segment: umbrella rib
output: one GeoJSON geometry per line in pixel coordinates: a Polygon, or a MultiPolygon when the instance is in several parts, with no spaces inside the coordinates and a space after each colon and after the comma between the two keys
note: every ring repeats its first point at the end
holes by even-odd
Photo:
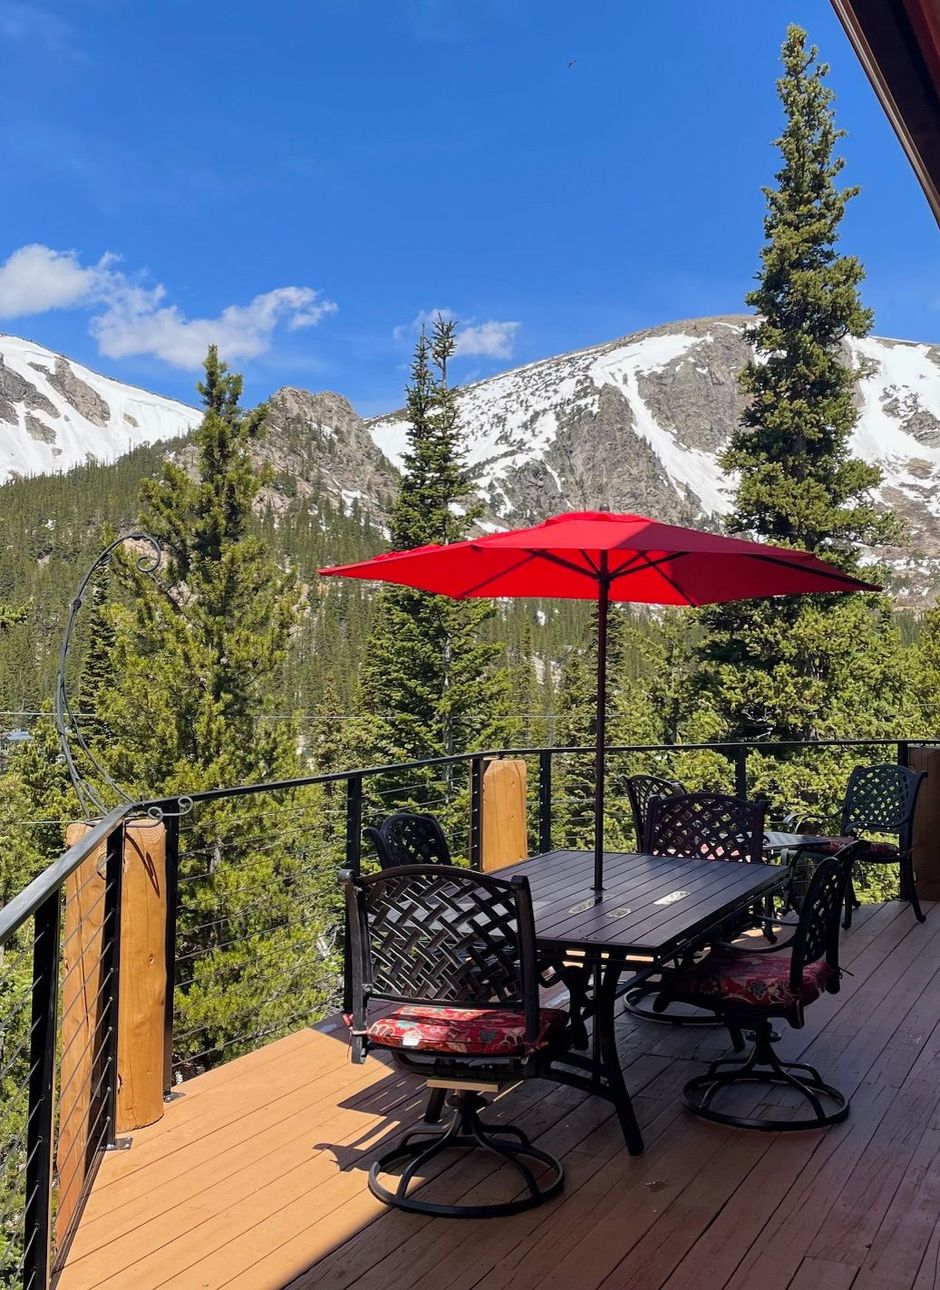
{"type": "MultiPolygon", "coordinates": [[[[659,556],[653,561],[645,551],[640,551],[629,564],[622,565],[619,569],[610,575],[611,583],[617,578],[623,578],[632,573],[645,573],[650,569],[660,569],[665,564],[670,564],[674,560],[678,560],[688,552],[682,551],[669,551],[665,556],[659,556]],[[644,564],[637,564],[636,560],[642,560],[644,564]]],[[[663,574],[669,584],[675,591],[681,591],[672,580],[663,574]]]]}
{"type": "Polygon", "coordinates": [[[474,595],[498,579],[514,572],[533,559],[536,553],[527,551],[518,562],[508,569],[504,569],[490,575],[482,581],[461,592],[457,598],[465,598],[474,595]]]}
{"type": "Polygon", "coordinates": [[[588,578],[593,581],[598,581],[600,577],[600,571],[593,572],[552,552],[537,549],[530,552],[532,558],[539,558],[563,567],[567,570],[588,578]]]}
{"type": "MultiPolygon", "coordinates": [[[[832,581],[840,582],[858,583],[862,580],[852,578],[852,576],[837,570],[827,568],[822,561],[817,560],[817,564],[823,567],[814,567],[808,571],[817,576],[831,579],[832,581]]],[[[749,558],[759,561],[769,563],[794,570],[804,571],[801,565],[793,561],[759,553],[747,553],[749,558]]],[[[795,554],[812,554],[804,552],[795,552],[795,554]]],[[[850,587],[845,590],[855,590],[855,587],[850,587]]]]}

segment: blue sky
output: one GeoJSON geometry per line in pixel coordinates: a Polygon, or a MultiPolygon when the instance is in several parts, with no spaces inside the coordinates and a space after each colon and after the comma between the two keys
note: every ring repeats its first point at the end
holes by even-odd
{"type": "Polygon", "coordinates": [[[189,401],[207,338],[217,338],[256,400],[284,383],[339,390],[366,414],[399,405],[417,318],[437,308],[459,317],[465,341],[454,375],[462,381],[662,322],[742,309],[761,243],[762,184],[772,179],[780,115],[774,88],[779,47],[789,20],[804,24],[832,67],[849,180],[864,187],[845,220],[843,245],[867,264],[866,296],[879,334],[936,341],[940,316],[938,228],[827,0],[227,0],[0,0],[0,142],[4,195],[0,220],[0,329],[33,338],[104,372],[189,401]]]}

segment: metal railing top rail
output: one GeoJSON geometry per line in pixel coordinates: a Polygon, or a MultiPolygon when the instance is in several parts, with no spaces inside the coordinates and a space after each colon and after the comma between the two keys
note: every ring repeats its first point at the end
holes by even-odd
{"type": "MultiPolygon", "coordinates": [[[[346,781],[355,777],[363,778],[403,771],[458,764],[480,759],[549,754],[595,754],[595,746],[542,745],[477,750],[437,757],[352,768],[281,780],[268,781],[165,796],[140,802],[135,809],[144,811],[172,807],[182,799],[192,803],[213,801],[265,792],[273,792],[346,781]]],[[[939,736],[935,738],[874,737],[780,741],[758,741],[606,745],[607,753],[677,753],[707,751],[730,755],[743,751],[771,753],[775,750],[808,747],[920,746],[940,743],[939,736]]]]}
{"type": "MultiPolygon", "coordinates": [[[[224,787],[187,794],[170,795],[116,807],[93,826],[88,834],[66,851],[0,910],[0,947],[20,927],[118,825],[132,816],[142,815],[155,808],[171,807],[183,798],[194,803],[335,783],[393,773],[462,763],[477,760],[518,756],[594,754],[594,747],[560,745],[485,749],[438,757],[348,769],[289,779],[224,787]]],[[[837,747],[918,746],[939,743],[940,739],[871,737],[810,740],[608,745],[608,753],[678,753],[706,751],[729,755],[751,752],[772,753],[777,750],[805,747],[837,747]]]]}
{"type": "Polygon", "coordinates": [[[0,910],[0,947],[63,885],[68,878],[83,862],[128,816],[138,813],[140,808],[126,803],[114,809],[92,826],[89,832],[65,852],[0,910]]]}

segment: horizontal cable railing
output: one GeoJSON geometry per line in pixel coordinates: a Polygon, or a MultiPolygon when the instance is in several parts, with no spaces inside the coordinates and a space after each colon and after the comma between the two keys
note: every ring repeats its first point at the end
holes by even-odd
{"type": "Polygon", "coordinates": [[[116,1139],[117,1054],[123,830],[132,808],[122,806],[94,825],[50,867],[0,910],[0,1287],[4,1290],[45,1290],[69,1246],[102,1154],[116,1139]]]}
{"type": "MultiPolygon", "coordinates": [[[[134,971],[122,949],[122,911],[141,894],[125,880],[132,834],[146,873],[159,849],[161,868],[146,898],[158,900],[159,955],[148,945],[146,962],[164,975],[154,986],[159,1101],[187,1079],[315,1021],[336,1009],[341,998],[342,930],[335,880],[337,870],[375,863],[363,840],[363,828],[400,809],[431,812],[440,818],[457,863],[484,867],[485,768],[493,759],[523,762],[528,853],[590,845],[593,826],[593,747],[533,745],[341,770],[272,782],[228,786],[119,807],[100,821],[0,912],[0,1290],[45,1290],[63,1260],[103,1153],[120,1141],[119,1083],[120,1039],[122,972],[134,971]]],[[[789,742],[609,745],[606,838],[611,849],[636,845],[624,786],[627,776],[645,769],[739,796],[762,790],[771,766],[799,756],[827,757],[840,776],[863,754],[907,763],[910,748],[939,741],[868,738],[789,742]]],[[[145,920],[124,918],[130,932],[145,920]]]]}

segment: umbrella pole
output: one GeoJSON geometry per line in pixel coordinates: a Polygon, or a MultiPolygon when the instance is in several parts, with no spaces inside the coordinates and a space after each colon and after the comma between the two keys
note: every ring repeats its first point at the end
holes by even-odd
{"type": "Polygon", "coordinates": [[[597,700],[596,719],[594,878],[594,894],[599,897],[603,891],[604,811],[605,793],[605,770],[608,614],[610,586],[607,570],[607,552],[602,552],[601,557],[601,572],[598,608],[597,700]]]}

